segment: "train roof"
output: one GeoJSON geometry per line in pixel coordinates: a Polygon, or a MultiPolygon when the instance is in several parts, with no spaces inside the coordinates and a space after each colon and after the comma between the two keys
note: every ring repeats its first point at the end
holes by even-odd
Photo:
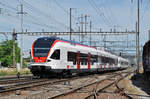
{"type": "MultiPolygon", "coordinates": [[[[54,40],[60,40],[68,42],[74,44],[78,44],[90,47],[89,45],[82,44],[78,42],[73,41],[60,38],[55,36],[50,36],[52,37],[41,37],[36,40],[45,40],[49,41],[54,40]]],[[[92,48],[97,48],[95,47],[91,47],[92,48]]]]}
{"type": "MultiPolygon", "coordinates": [[[[119,56],[116,55],[104,50],[97,49],[96,47],[91,47],[87,45],[85,45],[78,42],[67,40],[55,36],[51,36],[51,37],[41,37],[36,40],[47,40],[47,41],[50,41],[53,40],[54,41],[54,40],[61,40],[61,41],[65,41],[73,44],[74,43],[74,44],[79,44],[79,45],[87,46],[87,47],[93,48],[101,53],[102,53],[107,56],[110,57],[110,56],[114,58],[119,58],[119,56]]],[[[124,58],[120,57],[121,59],[124,59],[124,58]]],[[[126,60],[126,59],[125,60],[126,60]]]]}
{"type": "Polygon", "coordinates": [[[41,37],[36,40],[53,40],[51,39],[55,40],[58,38],[55,37],[41,37]]]}

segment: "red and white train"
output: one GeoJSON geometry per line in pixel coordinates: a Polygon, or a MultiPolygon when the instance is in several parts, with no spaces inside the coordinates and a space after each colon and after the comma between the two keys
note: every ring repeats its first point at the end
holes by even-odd
{"type": "Polygon", "coordinates": [[[112,70],[124,69],[128,67],[129,63],[129,61],[123,58],[117,56],[105,51],[96,49],[97,48],[86,46],[88,45],[84,45],[70,41],[59,39],[61,38],[51,37],[41,37],[43,38],[39,38],[33,43],[32,48],[31,55],[32,53],[32,61],[29,67],[29,68],[33,74],[33,75],[37,76],[48,75],[55,73],[56,74],[60,74],[69,73],[67,74],[74,73],[95,72],[98,72],[112,70]]]}

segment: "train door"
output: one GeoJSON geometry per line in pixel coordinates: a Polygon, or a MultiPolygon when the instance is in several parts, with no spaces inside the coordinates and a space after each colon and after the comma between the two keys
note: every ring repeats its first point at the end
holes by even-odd
{"type": "Polygon", "coordinates": [[[78,51],[77,54],[77,69],[80,69],[80,51],[78,51]]]}
{"type": "Polygon", "coordinates": [[[91,55],[92,54],[88,53],[88,69],[92,68],[91,67],[91,62],[90,64],[91,59],[91,55]]]}
{"type": "Polygon", "coordinates": [[[103,65],[104,71],[106,67],[106,57],[104,55],[103,60],[104,61],[103,65]]]}

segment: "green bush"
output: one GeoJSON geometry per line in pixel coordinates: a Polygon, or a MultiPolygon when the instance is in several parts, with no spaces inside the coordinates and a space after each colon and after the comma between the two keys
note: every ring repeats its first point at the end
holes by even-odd
{"type": "MultiPolygon", "coordinates": [[[[0,61],[2,66],[7,67],[11,67],[13,64],[13,40],[8,40],[10,41],[5,41],[0,44],[0,61]]],[[[17,42],[15,45],[15,57],[16,63],[19,63],[20,61],[20,47],[19,49],[17,42]]],[[[23,59],[23,67],[26,67],[26,63],[23,59]]]]}

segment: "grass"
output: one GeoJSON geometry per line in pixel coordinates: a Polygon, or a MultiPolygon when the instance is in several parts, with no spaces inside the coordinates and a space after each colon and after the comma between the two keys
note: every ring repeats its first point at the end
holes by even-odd
{"type": "MultiPolygon", "coordinates": [[[[16,69],[14,68],[3,68],[5,69],[0,69],[0,76],[5,76],[12,75],[16,75],[18,73],[16,69]]],[[[24,68],[19,72],[24,75],[29,74],[31,74],[30,70],[26,68],[24,68]]]]}

